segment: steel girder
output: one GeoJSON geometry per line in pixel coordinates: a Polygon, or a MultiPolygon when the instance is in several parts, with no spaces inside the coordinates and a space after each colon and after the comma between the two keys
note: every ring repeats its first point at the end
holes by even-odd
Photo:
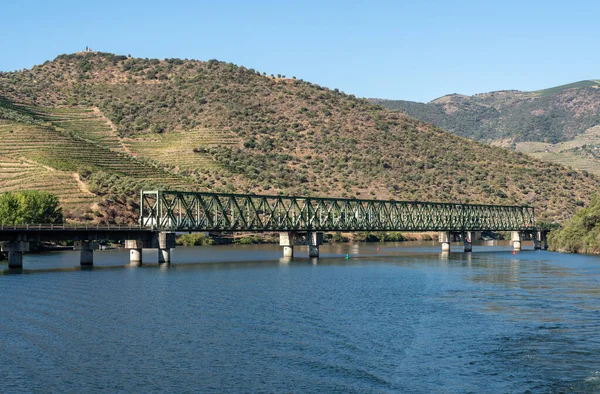
{"type": "Polygon", "coordinates": [[[507,206],[371,200],[283,196],[276,196],[166,191],[141,191],[140,224],[144,227],[149,227],[164,231],[368,231],[481,231],[485,230],[506,231],[521,231],[532,230],[536,227],[534,208],[526,206],[507,206]]]}

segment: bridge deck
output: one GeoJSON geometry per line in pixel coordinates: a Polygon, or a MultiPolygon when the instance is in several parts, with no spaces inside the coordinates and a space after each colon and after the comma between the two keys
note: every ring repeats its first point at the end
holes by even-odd
{"type": "Polygon", "coordinates": [[[74,224],[30,224],[26,225],[0,225],[0,241],[53,241],[72,240],[76,241],[81,240],[109,240],[122,241],[130,239],[151,240],[156,231],[151,229],[138,226],[106,225],[74,224]]]}

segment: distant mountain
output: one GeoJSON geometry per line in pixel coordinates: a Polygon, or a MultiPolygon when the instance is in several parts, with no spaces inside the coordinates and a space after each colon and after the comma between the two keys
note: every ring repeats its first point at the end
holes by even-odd
{"type": "Polygon", "coordinates": [[[510,90],[479,94],[471,96],[452,94],[436,99],[426,104],[399,100],[370,99],[370,101],[392,110],[400,111],[469,139],[490,143],[495,142],[513,143],[531,142],[557,143],[571,140],[595,126],[600,125],[600,80],[587,80],[538,91],[528,92],[510,90]]]}
{"type": "MultiPolygon", "coordinates": [[[[241,192],[451,202],[535,205],[541,219],[556,220],[567,218],[600,187],[600,181],[595,176],[461,138],[409,116],[387,110],[345,93],[293,78],[267,76],[255,70],[215,60],[142,59],[105,53],[80,53],[61,56],[28,70],[0,74],[0,191],[32,189],[45,190],[58,194],[70,220],[133,221],[139,188],[164,188],[226,192],[241,192]]],[[[473,99],[451,96],[437,100],[440,107],[414,103],[414,108],[436,108],[440,117],[446,117],[458,103],[473,99]]],[[[493,93],[516,102],[541,99],[552,94],[493,93]],[[521,94],[531,98],[507,98],[521,94]]],[[[498,111],[491,105],[473,104],[472,112],[498,111]]]]}

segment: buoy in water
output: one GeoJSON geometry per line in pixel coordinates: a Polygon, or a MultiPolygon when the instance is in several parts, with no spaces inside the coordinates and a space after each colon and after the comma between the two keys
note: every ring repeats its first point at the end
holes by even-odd
{"type": "Polygon", "coordinates": [[[348,260],[350,259],[349,254],[346,254],[345,259],[348,260]]]}

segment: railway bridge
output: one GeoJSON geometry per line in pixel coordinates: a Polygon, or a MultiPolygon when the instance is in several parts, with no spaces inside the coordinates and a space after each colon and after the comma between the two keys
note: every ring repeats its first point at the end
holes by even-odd
{"type": "Polygon", "coordinates": [[[279,232],[284,257],[293,257],[295,246],[308,246],[310,257],[318,257],[324,232],[356,232],[389,231],[417,232],[438,231],[443,252],[449,252],[451,240],[462,239],[465,253],[472,251],[471,240],[474,233],[484,231],[511,231],[514,249],[520,249],[523,238],[532,236],[536,250],[546,246],[545,231],[536,227],[534,207],[471,204],[374,200],[288,196],[170,191],[140,191],[140,213],[138,226],[42,225],[0,225],[0,244],[2,252],[8,252],[10,267],[22,267],[22,253],[27,252],[31,241],[50,241],[73,240],[77,249],[81,250],[81,265],[93,265],[93,252],[103,240],[122,241],[130,252],[130,263],[142,263],[142,248],[158,248],[159,263],[170,263],[171,249],[175,247],[175,232],[279,232]]]}

